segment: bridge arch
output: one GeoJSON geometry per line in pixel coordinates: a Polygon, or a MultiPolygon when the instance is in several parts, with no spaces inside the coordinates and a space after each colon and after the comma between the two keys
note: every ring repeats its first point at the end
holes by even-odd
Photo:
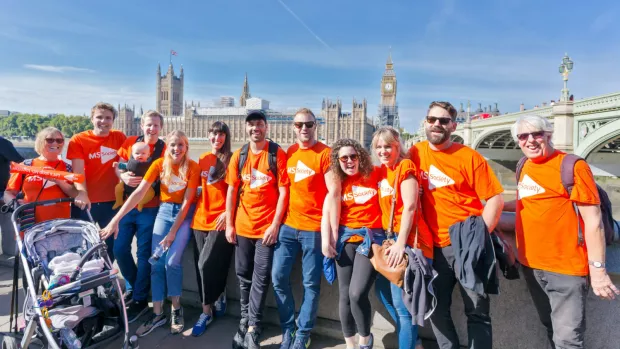
{"type": "Polygon", "coordinates": [[[463,137],[457,134],[452,134],[451,136],[451,140],[456,143],[464,144],[464,140],[463,137]]]}
{"type": "Polygon", "coordinates": [[[479,135],[474,141],[472,149],[519,149],[518,145],[513,139],[510,131],[510,127],[503,127],[486,131],[479,135]]]}
{"type": "Polygon", "coordinates": [[[604,125],[604,126],[597,129],[591,134],[575,149],[574,153],[584,158],[586,158],[593,153],[598,151],[602,148],[613,142],[619,142],[615,139],[620,138],[620,119],[619,119],[604,125]]]}

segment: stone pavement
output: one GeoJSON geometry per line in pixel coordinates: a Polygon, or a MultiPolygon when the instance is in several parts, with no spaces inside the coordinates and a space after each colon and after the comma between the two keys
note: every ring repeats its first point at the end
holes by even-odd
{"type": "MultiPolygon", "coordinates": [[[[139,339],[141,349],[160,348],[189,349],[195,348],[224,349],[231,349],[231,342],[238,324],[238,319],[228,315],[215,320],[201,337],[195,338],[191,336],[191,329],[200,314],[200,309],[189,307],[184,307],[186,329],[181,335],[171,335],[169,331],[169,325],[160,327],[145,337],[139,339]]],[[[6,266],[0,266],[0,332],[9,332],[9,321],[11,292],[13,269],[6,266]]],[[[281,333],[279,328],[275,326],[269,326],[264,329],[263,339],[261,344],[263,348],[272,349],[278,349],[281,339],[281,333]]],[[[342,339],[336,339],[312,335],[311,348],[334,348],[342,349],[346,348],[342,339]]],[[[119,338],[105,349],[112,349],[121,348],[123,339],[119,338]]],[[[133,334],[141,322],[137,321],[130,325],[130,333],[133,334]]],[[[435,349],[434,343],[425,343],[425,349],[435,349]]],[[[21,279],[20,282],[20,312],[23,298],[21,291],[21,279]]],[[[145,314],[140,320],[147,319],[145,314]]],[[[169,305],[166,309],[169,313],[169,305]]]]}

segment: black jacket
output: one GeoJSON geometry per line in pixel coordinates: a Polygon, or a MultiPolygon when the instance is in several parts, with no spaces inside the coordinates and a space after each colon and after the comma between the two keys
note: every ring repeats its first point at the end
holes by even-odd
{"type": "Polygon", "coordinates": [[[449,229],[449,233],[455,256],[455,263],[454,268],[457,278],[462,286],[474,291],[479,294],[499,294],[499,279],[496,267],[496,258],[492,241],[489,233],[482,217],[478,216],[470,216],[464,221],[453,224],[449,229]]]}
{"type": "Polygon", "coordinates": [[[403,287],[403,302],[411,314],[414,321],[417,325],[424,326],[424,320],[428,319],[435,309],[437,302],[433,287],[433,282],[438,274],[430,265],[420,249],[412,249],[407,245],[406,250],[408,258],[408,266],[405,272],[403,287]]]}

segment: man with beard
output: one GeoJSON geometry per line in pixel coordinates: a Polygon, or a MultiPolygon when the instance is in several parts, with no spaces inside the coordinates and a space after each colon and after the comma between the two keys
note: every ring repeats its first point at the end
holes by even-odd
{"type": "Polygon", "coordinates": [[[295,113],[293,126],[298,141],[287,150],[287,168],[290,184],[290,195],[286,219],[280,230],[275,248],[272,275],[273,283],[283,334],[281,349],[306,349],[310,343],[310,332],[314,325],[318,311],[323,255],[322,257],[321,230],[323,204],[326,199],[331,201],[331,205],[339,206],[340,185],[330,170],[330,147],[316,140],[316,117],[310,109],[302,108],[295,113]],[[289,276],[299,251],[302,255],[302,278],[304,289],[303,298],[297,321],[297,331],[295,331],[295,304],[289,276]]]}
{"type": "MultiPolygon", "coordinates": [[[[471,216],[482,216],[487,233],[492,231],[498,223],[503,206],[502,187],[486,161],[479,153],[461,144],[452,142],[450,137],[456,128],[457,111],[449,102],[431,102],[425,122],[427,141],[415,144],[410,150],[410,155],[419,172],[419,181],[421,188],[421,215],[418,223],[420,230],[429,230],[433,237],[434,251],[433,267],[439,273],[435,283],[437,306],[431,318],[431,323],[440,348],[445,349],[459,349],[459,341],[450,312],[453,289],[460,277],[455,272],[455,255],[460,252],[453,248],[449,233],[450,227],[467,219],[471,216]],[[482,200],[486,201],[486,205],[482,205],[482,200]]],[[[481,294],[459,284],[468,323],[469,348],[492,348],[492,328],[490,314],[490,300],[486,290],[481,294]]]]}
{"type": "Polygon", "coordinates": [[[236,245],[235,260],[235,267],[240,286],[241,320],[238,330],[233,339],[233,348],[260,349],[259,340],[264,305],[270,281],[274,248],[288,201],[288,190],[289,180],[286,167],[286,155],[282,149],[277,146],[276,167],[271,161],[274,144],[265,139],[268,127],[265,114],[260,111],[253,111],[246,116],[246,131],[250,140],[249,144],[234,152],[229,164],[226,182],[229,186],[226,201],[226,239],[236,245]]]}

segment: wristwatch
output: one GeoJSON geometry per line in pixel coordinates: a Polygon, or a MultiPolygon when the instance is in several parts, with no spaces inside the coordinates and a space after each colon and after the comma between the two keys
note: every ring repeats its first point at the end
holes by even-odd
{"type": "Polygon", "coordinates": [[[605,268],[605,264],[604,262],[592,261],[589,260],[588,263],[596,268],[605,268]]]}

